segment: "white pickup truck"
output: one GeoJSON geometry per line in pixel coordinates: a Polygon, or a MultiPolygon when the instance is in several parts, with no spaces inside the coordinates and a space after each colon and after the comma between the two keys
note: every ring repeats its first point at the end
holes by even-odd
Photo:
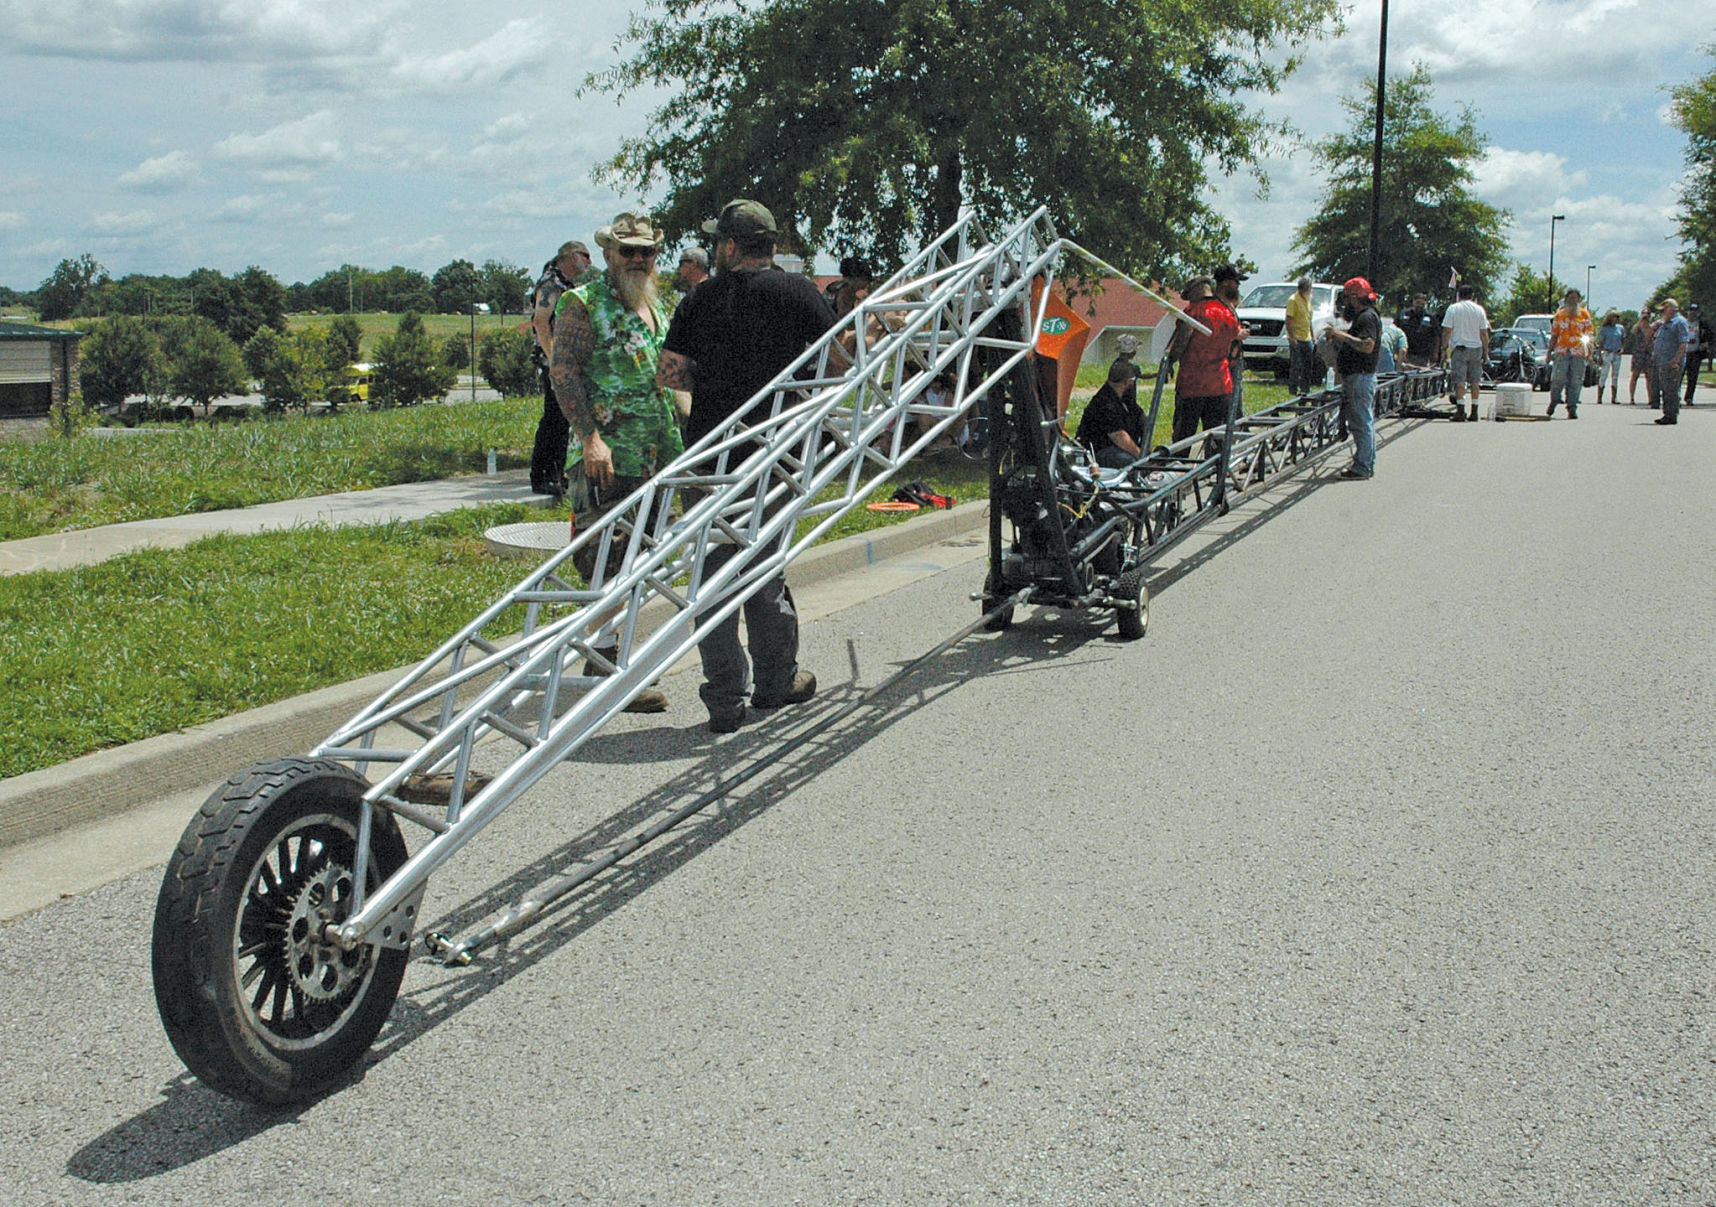
{"type": "MultiPolygon", "coordinates": [[[[1247,369],[1254,371],[1270,370],[1280,377],[1287,376],[1290,366],[1288,342],[1285,331],[1285,305],[1296,289],[1294,281],[1255,285],[1242,299],[1237,310],[1238,321],[1251,329],[1244,343],[1244,355],[1247,369]]],[[[1311,293],[1313,339],[1334,316],[1334,303],[1341,285],[1330,283],[1313,283],[1311,293]]]]}

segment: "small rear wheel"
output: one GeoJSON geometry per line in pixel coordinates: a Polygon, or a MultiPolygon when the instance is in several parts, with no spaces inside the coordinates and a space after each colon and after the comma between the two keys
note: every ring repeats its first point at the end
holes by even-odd
{"type": "Polygon", "coordinates": [[[1116,593],[1121,599],[1137,601],[1136,608],[1122,606],[1115,609],[1118,637],[1129,642],[1140,639],[1145,635],[1148,621],[1149,596],[1142,569],[1135,569],[1122,575],[1117,584],[1116,593]]]}
{"type": "MultiPolygon", "coordinates": [[[[408,961],[405,949],[363,946],[347,951],[323,939],[327,927],[344,922],[351,912],[365,779],[341,764],[326,760],[284,759],[258,765],[232,778],[211,796],[187,828],[166,870],[153,923],[152,962],[157,1004],[170,1041],[190,1071],[211,1088],[237,1099],[279,1105],[318,1096],[343,1080],[372,1044],[390,1012],[408,961]]],[[[372,818],[367,886],[370,891],[405,862],[406,847],[393,816],[377,810],[372,818]]]]}

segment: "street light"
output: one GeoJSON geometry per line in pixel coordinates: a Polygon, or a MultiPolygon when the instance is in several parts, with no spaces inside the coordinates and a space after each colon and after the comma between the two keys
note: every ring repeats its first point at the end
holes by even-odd
{"type": "Polygon", "coordinates": [[[1555,231],[1555,224],[1566,219],[1564,215],[1554,214],[1551,221],[1551,232],[1548,275],[1548,286],[1550,297],[1548,309],[1553,312],[1557,307],[1554,295],[1555,284],[1553,274],[1555,231]]]}
{"type": "Polygon", "coordinates": [[[478,314],[490,314],[490,306],[484,302],[474,302],[471,306],[470,331],[470,354],[468,362],[468,370],[470,377],[471,401],[476,402],[476,387],[475,383],[476,371],[475,332],[475,319],[478,314]]]}
{"type": "Polygon", "coordinates": [[[1591,306],[1591,276],[1598,265],[1590,263],[1587,267],[1587,276],[1584,303],[1588,310],[1591,306]]]}
{"type": "Polygon", "coordinates": [[[1381,0],[1379,47],[1373,151],[1370,225],[1367,260],[1367,274],[1375,288],[1380,278],[1380,240],[1386,57],[1388,22],[1388,0],[1381,0]]]}

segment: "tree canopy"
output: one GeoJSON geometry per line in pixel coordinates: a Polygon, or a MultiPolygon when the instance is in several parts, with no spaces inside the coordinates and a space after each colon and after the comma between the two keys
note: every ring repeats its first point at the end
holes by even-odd
{"type": "Polygon", "coordinates": [[[992,230],[1045,204],[1060,230],[1125,268],[1163,274],[1226,250],[1228,224],[1203,198],[1209,168],[1230,171],[1252,164],[1278,130],[1238,99],[1247,92],[1272,92],[1298,63],[1291,51],[1336,21],[1334,0],[1226,0],[1220,5],[1094,0],[1072,5],[1053,0],[807,0],[737,7],[722,0],[662,0],[634,19],[623,40],[636,50],[630,59],[587,80],[585,86],[622,93],[656,85],[669,91],[647,134],[627,142],[600,174],[645,195],[666,179],[666,196],[656,213],[670,237],[679,237],[736,195],[761,199],[804,248],[866,253],[886,263],[943,229],[969,204],[992,230]]]}
{"type": "MultiPolygon", "coordinates": [[[[1716,299],[1716,71],[1708,72],[1689,84],[1672,88],[1671,120],[1687,137],[1686,163],[1688,168],[1681,190],[1682,205],[1678,220],[1679,235],[1689,246],[1682,256],[1682,268],[1672,286],[1684,294],[1703,299],[1716,299]]],[[[1706,47],[1706,52],[1716,58],[1716,47],[1706,47]]]]}
{"type": "MultiPolygon", "coordinates": [[[[1372,285],[1394,299],[1416,291],[1444,293],[1451,268],[1482,295],[1494,292],[1507,268],[1505,230],[1512,215],[1472,196],[1473,164],[1483,155],[1488,141],[1478,128],[1475,112],[1463,104],[1453,120],[1434,110],[1432,80],[1421,64],[1404,77],[1388,80],[1384,114],[1379,263],[1372,285]]],[[[1368,271],[1376,90],[1374,81],[1367,81],[1362,93],[1343,102],[1351,118],[1349,129],[1319,142],[1314,151],[1329,180],[1319,211],[1295,233],[1295,248],[1306,258],[1296,270],[1337,282],[1368,271]]]]}

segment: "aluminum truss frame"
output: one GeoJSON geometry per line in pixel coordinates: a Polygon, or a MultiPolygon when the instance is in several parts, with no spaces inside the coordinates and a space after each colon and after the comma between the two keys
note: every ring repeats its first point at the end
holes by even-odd
{"type": "MultiPolygon", "coordinates": [[[[747,404],[728,426],[705,437],[532,573],[310,753],[366,772],[373,763],[387,768],[364,794],[351,912],[326,938],[349,950],[365,944],[404,946],[427,879],[524,791],[601,729],[663,671],[696,646],[698,628],[728,616],[756,591],[1022,364],[1035,347],[1052,283],[1068,250],[1041,209],[993,242],[968,215],[913,258],[747,404]],[[369,889],[367,832],[375,810],[382,810],[426,833],[403,865],[369,889]],[[475,745],[492,736],[515,744],[517,755],[490,781],[471,777],[475,745]],[[594,551],[596,572],[580,587],[568,572],[577,553],[594,551]],[[438,776],[448,786],[445,802],[427,805],[413,787],[438,776]],[[946,403],[928,402],[927,389],[945,371],[957,384],[946,403]],[[414,735],[417,745],[385,747],[377,740],[388,727],[414,735]],[[711,567],[711,552],[730,545],[733,555],[711,567]],[[573,673],[578,659],[604,673],[573,673]]],[[[471,943],[436,943],[452,962],[469,958],[471,943]]]]}

